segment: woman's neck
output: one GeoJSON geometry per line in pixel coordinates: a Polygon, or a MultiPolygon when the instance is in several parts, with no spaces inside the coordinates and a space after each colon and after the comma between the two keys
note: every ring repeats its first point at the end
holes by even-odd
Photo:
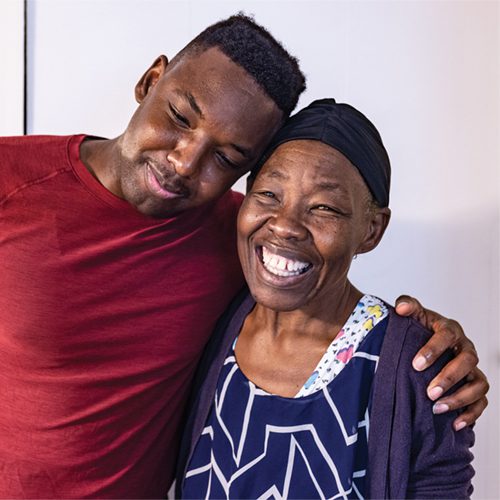
{"type": "Polygon", "coordinates": [[[257,303],[249,318],[255,328],[278,341],[283,341],[285,335],[288,340],[307,337],[313,340],[331,342],[336,337],[363,294],[348,282],[347,282],[344,290],[331,300],[328,307],[323,307],[318,311],[318,307],[307,307],[290,311],[276,311],[257,303]]]}
{"type": "Polygon", "coordinates": [[[258,303],[247,317],[242,328],[236,345],[235,352],[239,367],[249,380],[259,387],[271,393],[287,397],[294,397],[307,380],[332,342],[341,330],[362,294],[350,284],[337,296],[332,298],[327,307],[313,307],[288,311],[274,311],[258,303]]]}

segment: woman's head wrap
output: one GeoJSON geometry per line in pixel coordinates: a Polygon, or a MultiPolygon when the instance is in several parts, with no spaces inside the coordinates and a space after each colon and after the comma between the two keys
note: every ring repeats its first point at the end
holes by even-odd
{"type": "Polygon", "coordinates": [[[251,176],[255,177],[262,166],[278,146],[286,142],[303,139],[320,141],[339,151],[357,168],[379,206],[387,207],[389,203],[389,194],[391,170],[389,157],[377,130],[367,117],[353,107],[347,104],[336,103],[334,99],[321,99],[313,102],[307,107],[301,110],[286,121],[284,125],[276,134],[260,162],[252,172],[251,176]]]}

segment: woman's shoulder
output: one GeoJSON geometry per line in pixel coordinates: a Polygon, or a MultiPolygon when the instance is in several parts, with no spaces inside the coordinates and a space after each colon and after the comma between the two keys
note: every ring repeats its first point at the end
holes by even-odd
{"type": "Polygon", "coordinates": [[[421,347],[424,346],[434,333],[426,328],[419,322],[411,318],[399,316],[393,307],[389,305],[389,319],[382,353],[389,352],[394,363],[396,355],[398,360],[397,366],[400,370],[404,370],[408,377],[422,385],[431,380],[453,356],[452,350],[446,351],[436,362],[423,372],[418,372],[412,368],[412,362],[414,357],[421,347]]]}
{"type": "Polygon", "coordinates": [[[374,383],[370,436],[370,496],[383,497],[388,490],[391,497],[424,498],[464,498],[471,494],[470,480],[474,472],[470,464],[472,456],[469,450],[475,439],[470,427],[456,434],[451,425],[458,412],[435,415],[432,410],[433,402],[428,398],[426,389],[429,383],[452,356],[451,351],[444,354],[430,367],[420,373],[413,368],[412,361],[415,355],[431,336],[431,332],[412,319],[399,316],[390,308],[389,319],[374,383]]]}

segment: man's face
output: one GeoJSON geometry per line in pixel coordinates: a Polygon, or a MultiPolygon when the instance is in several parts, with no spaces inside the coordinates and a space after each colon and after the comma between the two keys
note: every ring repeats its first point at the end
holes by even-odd
{"type": "Polygon", "coordinates": [[[196,55],[187,55],[166,66],[166,59],[159,58],[143,77],[136,87],[136,98],[140,104],[119,142],[120,150],[120,161],[117,173],[117,194],[132,204],[142,213],[157,217],[166,217],[215,200],[224,194],[236,180],[252,167],[281,123],[283,115],[272,99],[266,95],[248,73],[214,47],[196,55]]]}

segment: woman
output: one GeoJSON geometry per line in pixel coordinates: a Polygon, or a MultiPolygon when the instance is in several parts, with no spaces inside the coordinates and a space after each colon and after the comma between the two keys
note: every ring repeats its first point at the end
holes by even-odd
{"type": "Polygon", "coordinates": [[[425,395],[425,387],[440,367],[434,366],[421,375],[411,369],[411,359],[429,335],[419,324],[396,315],[388,304],[355,288],[346,277],[353,257],[376,248],[390,219],[389,200],[390,163],[378,132],[368,119],[352,107],[327,99],[316,101],[289,120],[276,137],[248,193],[238,219],[238,251],[250,292],[244,292],[221,321],[204,360],[201,387],[188,424],[187,441],[188,456],[181,457],[180,493],[186,498],[463,498],[470,495],[473,432],[469,427],[456,434],[452,428],[453,414],[433,415],[431,402],[425,395]]]}

